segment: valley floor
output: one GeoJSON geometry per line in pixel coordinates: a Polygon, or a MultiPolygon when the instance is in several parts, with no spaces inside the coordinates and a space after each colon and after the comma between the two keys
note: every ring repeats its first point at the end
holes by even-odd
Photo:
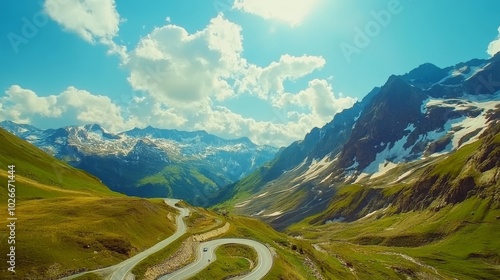
{"type": "Polygon", "coordinates": [[[438,212],[430,211],[412,212],[385,217],[380,212],[358,221],[350,223],[334,222],[326,225],[310,227],[305,223],[293,226],[288,230],[290,234],[313,243],[315,248],[328,254],[350,271],[350,275],[345,279],[500,279],[500,242],[497,237],[500,230],[500,209],[493,206],[491,199],[470,199],[460,204],[447,207],[438,212]]]}

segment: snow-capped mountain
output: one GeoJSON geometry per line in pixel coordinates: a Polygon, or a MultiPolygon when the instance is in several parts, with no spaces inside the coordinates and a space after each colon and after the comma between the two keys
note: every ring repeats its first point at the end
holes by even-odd
{"type": "Polygon", "coordinates": [[[29,125],[17,124],[10,121],[0,122],[1,127],[53,155],[98,177],[112,189],[128,194],[148,197],[155,196],[176,196],[198,205],[208,205],[229,184],[244,177],[272,158],[278,150],[273,147],[256,145],[247,138],[227,140],[211,135],[204,131],[187,132],[149,127],[142,129],[137,128],[117,134],[110,133],[97,124],[43,130],[29,125]]]}
{"type": "Polygon", "coordinates": [[[339,185],[363,182],[380,177],[403,164],[426,165],[435,158],[449,153],[477,140],[485,130],[500,118],[500,53],[488,60],[475,60],[442,69],[432,64],[425,64],[401,76],[391,76],[383,86],[375,89],[353,107],[335,115],[334,119],[322,128],[315,128],[303,140],[294,143],[277,154],[272,165],[261,168],[248,177],[235,184],[233,193],[256,193],[243,200],[234,201],[237,212],[261,217],[279,228],[324,209],[339,185]]]}

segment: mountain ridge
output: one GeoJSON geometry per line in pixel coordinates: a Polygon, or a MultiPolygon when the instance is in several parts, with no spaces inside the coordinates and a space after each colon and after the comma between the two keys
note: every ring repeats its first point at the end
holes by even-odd
{"type": "Polygon", "coordinates": [[[13,133],[74,166],[94,174],[114,190],[130,195],[146,197],[171,196],[175,195],[195,205],[211,205],[212,201],[228,184],[241,178],[272,158],[278,149],[273,147],[256,145],[247,138],[226,140],[203,131],[187,132],[177,130],[159,129],[150,126],[143,129],[137,128],[116,134],[110,133],[98,124],[93,124],[78,126],[68,126],[63,128],[42,130],[30,125],[21,125],[5,120],[0,125],[13,133]]]}
{"type": "Polygon", "coordinates": [[[391,170],[399,168],[402,164],[425,165],[434,158],[447,154],[479,139],[484,132],[499,119],[500,109],[500,86],[494,82],[500,80],[500,56],[498,55],[488,60],[477,59],[445,68],[440,68],[431,64],[424,64],[403,75],[391,75],[383,86],[349,109],[335,115],[331,123],[344,119],[342,123],[351,125],[351,127],[344,125],[343,129],[331,129],[328,124],[321,128],[315,128],[304,138],[304,142],[299,141],[284,149],[271,162],[244,179],[232,185],[232,192],[224,198],[229,200],[220,206],[232,208],[236,213],[252,215],[272,224],[279,229],[319,211],[323,211],[340,186],[382,176],[391,170]],[[302,150],[299,159],[287,161],[294,163],[287,166],[278,168],[277,164],[287,156],[284,151],[301,151],[294,147],[306,142],[311,139],[307,150],[302,150]],[[344,138],[332,137],[330,141],[322,141],[319,137],[321,130],[332,135],[344,133],[344,138]],[[286,201],[284,197],[289,197],[292,202],[286,201]],[[323,151],[316,154],[310,151],[323,151]]]}
{"type": "MultiPolygon", "coordinates": [[[[0,257],[3,262],[10,262],[14,253],[16,258],[15,275],[5,268],[0,272],[0,279],[60,279],[77,275],[86,272],[90,273],[76,277],[80,279],[99,279],[109,277],[122,262],[141,254],[144,260],[144,252],[176,232],[176,217],[180,213],[162,199],[148,199],[129,197],[112,191],[96,177],[82,170],[77,169],[55,158],[28,142],[0,128],[0,179],[8,181],[10,166],[14,166],[15,183],[9,182],[16,186],[15,197],[15,245],[7,242],[8,235],[4,234],[5,240],[0,246],[1,251],[11,252],[0,257]],[[99,270],[113,266],[110,270],[99,270]]],[[[276,255],[268,277],[289,279],[296,276],[306,280],[309,270],[305,259],[319,263],[324,257],[313,249],[309,243],[295,240],[287,235],[275,231],[267,225],[255,219],[227,215],[189,205],[183,201],[179,201],[183,208],[190,208],[191,215],[186,218],[187,232],[176,241],[157,253],[150,256],[139,264],[143,271],[137,265],[132,272],[142,279],[146,269],[162,262],[175,254],[182,242],[215,231],[228,237],[250,238],[263,244],[271,244],[276,255]],[[291,243],[309,251],[307,256],[297,254],[291,248],[291,243]]],[[[2,183],[0,190],[1,197],[7,197],[13,187],[2,183]]],[[[225,264],[224,271],[216,273],[216,279],[233,276],[235,271],[227,271],[225,264]]],[[[330,273],[341,273],[342,269],[335,265],[334,270],[329,268],[330,273]]],[[[230,255],[227,260],[238,265],[240,263],[230,255]]],[[[7,209],[7,198],[1,204],[7,209]]],[[[194,255],[196,244],[192,244],[194,255]]],[[[251,271],[250,262],[245,261],[251,271]]]]}

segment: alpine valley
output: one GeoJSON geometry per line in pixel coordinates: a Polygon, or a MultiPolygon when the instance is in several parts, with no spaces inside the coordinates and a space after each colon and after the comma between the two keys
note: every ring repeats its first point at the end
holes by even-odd
{"type": "Polygon", "coordinates": [[[5,1],[0,28],[0,141],[0,205],[3,222],[0,238],[0,280],[236,280],[500,280],[500,1],[406,0],[362,1],[294,0],[130,1],[108,0],[42,0],[38,1],[5,1]]]}
{"type": "Polygon", "coordinates": [[[202,131],[188,132],[147,127],[143,129],[137,128],[117,134],[110,133],[97,124],[43,130],[32,126],[5,121],[0,126],[19,137],[26,140],[59,159],[63,160],[73,166],[93,174],[113,190],[129,195],[144,197],[174,197],[183,199],[195,205],[204,206],[211,205],[228,184],[244,177],[273,157],[278,149],[268,146],[257,146],[247,138],[232,140],[225,140],[202,131]]]}
{"type": "Polygon", "coordinates": [[[440,208],[450,204],[461,202],[473,193],[477,195],[482,180],[476,176],[489,172],[487,186],[497,185],[499,160],[490,152],[495,147],[489,147],[485,157],[492,162],[468,177],[462,171],[456,180],[456,173],[439,176],[423,176],[431,174],[434,166],[463,149],[470,149],[470,144],[477,146],[488,130],[494,128],[500,117],[500,53],[488,60],[473,60],[442,69],[432,64],[424,64],[404,75],[390,77],[382,87],[373,89],[364,99],[335,116],[332,121],[321,128],[315,128],[302,139],[279,152],[275,158],[244,179],[234,184],[225,205],[229,205],[238,213],[259,217],[280,229],[327,209],[338,199],[349,205],[345,197],[339,197],[339,189],[349,185],[357,185],[362,190],[347,208],[329,212],[324,215],[325,221],[354,221],[374,211],[386,208],[418,186],[423,185],[435,192],[412,196],[412,203],[403,207],[401,211],[420,210],[432,206],[440,208]],[[399,186],[398,191],[385,197],[386,187],[399,186]]]}
{"type": "Polygon", "coordinates": [[[297,238],[314,243],[315,248],[334,257],[351,272],[344,279],[498,279],[500,275],[500,243],[496,237],[500,229],[500,53],[488,60],[475,60],[442,69],[431,64],[425,64],[401,76],[391,76],[383,86],[375,89],[353,107],[338,114],[325,127],[313,129],[305,138],[280,151],[274,159],[244,179],[232,185],[232,193],[227,193],[227,201],[219,205],[237,213],[256,217],[297,238]]]}
{"type": "MultiPolygon", "coordinates": [[[[0,147],[2,161],[15,161],[25,155],[19,164],[19,180],[27,191],[21,194],[20,210],[38,214],[19,222],[41,228],[40,232],[19,240],[39,249],[29,260],[37,270],[25,272],[22,276],[44,275],[51,279],[88,271],[102,274],[102,262],[108,266],[127,259],[174,231],[174,209],[155,199],[128,198],[105,188],[131,195],[180,198],[195,205],[212,207],[208,209],[192,207],[181,201],[176,207],[189,208],[192,213],[186,220],[189,230],[172,244],[145,258],[131,272],[140,279],[152,279],[146,275],[166,261],[182,259],[180,267],[194,260],[194,241],[209,233],[215,236],[236,237],[257,240],[272,252],[272,268],[264,279],[500,279],[500,73],[500,53],[488,60],[477,59],[445,68],[424,64],[404,75],[392,75],[382,87],[375,88],[350,108],[338,113],[324,127],[312,129],[303,139],[281,149],[255,145],[249,139],[225,140],[204,132],[184,132],[149,127],[113,134],[98,125],[75,126],[45,130],[6,121],[0,125],[19,139],[0,129],[0,136],[9,144],[0,147]],[[44,223],[48,216],[57,225],[57,217],[65,217],[69,233],[55,231],[44,223]],[[105,229],[104,234],[86,230],[73,216],[105,229]],[[160,233],[161,223],[155,216],[163,216],[168,231],[160,233]],[[115,217],[120,217],[126,231],[122,230],[115,217]],[[71,258],[66,257],[67,245],[72,250],[71,258]],[[85,261],[83,269],[77,257],[85,261]],[[182,252],[192,252],[185,259],[182,252]]],[[[194,279],[224,279],[248,273],[257,261],[255,252],[249,248],[234,246],[217,252],[217,259],[194,279]]]]}

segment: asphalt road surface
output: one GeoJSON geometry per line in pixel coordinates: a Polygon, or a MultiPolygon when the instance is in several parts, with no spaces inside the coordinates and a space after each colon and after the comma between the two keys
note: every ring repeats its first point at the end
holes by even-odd
{"type": "MultiPolygon", "coordinates": [[[[202,243],[198,249],[196,260],[192,263],[183,268],[172,273],[161,277],[158,279],[184,279],[193,276],[205,268],[212,262],[216,260],[215,253],[216,248],[225,244],[240,244],[249,246],[255,249],[258,255],[258,264],[249,274],[236,278],[242,280],[251,280],[262,279],[271,269],[273,261],[272,255],[269,249],[261,243],[247,239],[230,238],[226,239],[218,239],[202,243]],[[207,247],[206,253],[202,250],[207,247]]],[[[165,199],[166,203],[180,211],[180,215],[176,217],[177,230],[173,235],[162,241],[156,244],[152,247],[116,265],[105,268],[73,275],[61,279],[69,280],[88,273],[96,273],[100,275],[106,275],[105,280],[122,280],[135,279],[130,272],[138,263],[152,254],[166,247],[183,235],[186,231],[186,225],[183,219],[189,215],[189,209],[185,208],[180,208],[174,205],[180,200],[174,199],[165,199]]]]}
{"type": "Polygon", "coordinates": [[[272,269],[273,258],[270,250],[264,245],[258,242],[248,239],[229,238],[225,239],[218,239],[206,242],[201,244],[197,251],[197,257],[195,261],[187,266],[170,274],[160,277],[161,280],[169,280],[186,279],[195,275],[208,266],[208,265],[216,260],[215,251],[217,247],[226,244],[240,244],[249,246],[255,249],[258,255],[258,264],[249,274],[236,278],[243,280],[254,280],[261,279],[272,269]],[[208,248],[206,252],[204,252],[204,248],[208,248]]]}
{"type": "Polygon", "coordinates": [[[149,256],[154,253],[164,248],[183,235],[186,231],[186,225],[183,220],[183,218],[189,216],[189,209],[185,208],[179,208],[174,205],[180,200],[170,199],[165,199],[165,202],[171,206],[172,206],[180,211],[180,215],[178,215],[176,219],[177,229],[173,235],[166,239],[158,243],[152,247],[117,265],[118,267],[114,272],[109,279],[114,280],[125,280],[127,275],[132,269],[136,265],[141,261],[149,256]]]}

